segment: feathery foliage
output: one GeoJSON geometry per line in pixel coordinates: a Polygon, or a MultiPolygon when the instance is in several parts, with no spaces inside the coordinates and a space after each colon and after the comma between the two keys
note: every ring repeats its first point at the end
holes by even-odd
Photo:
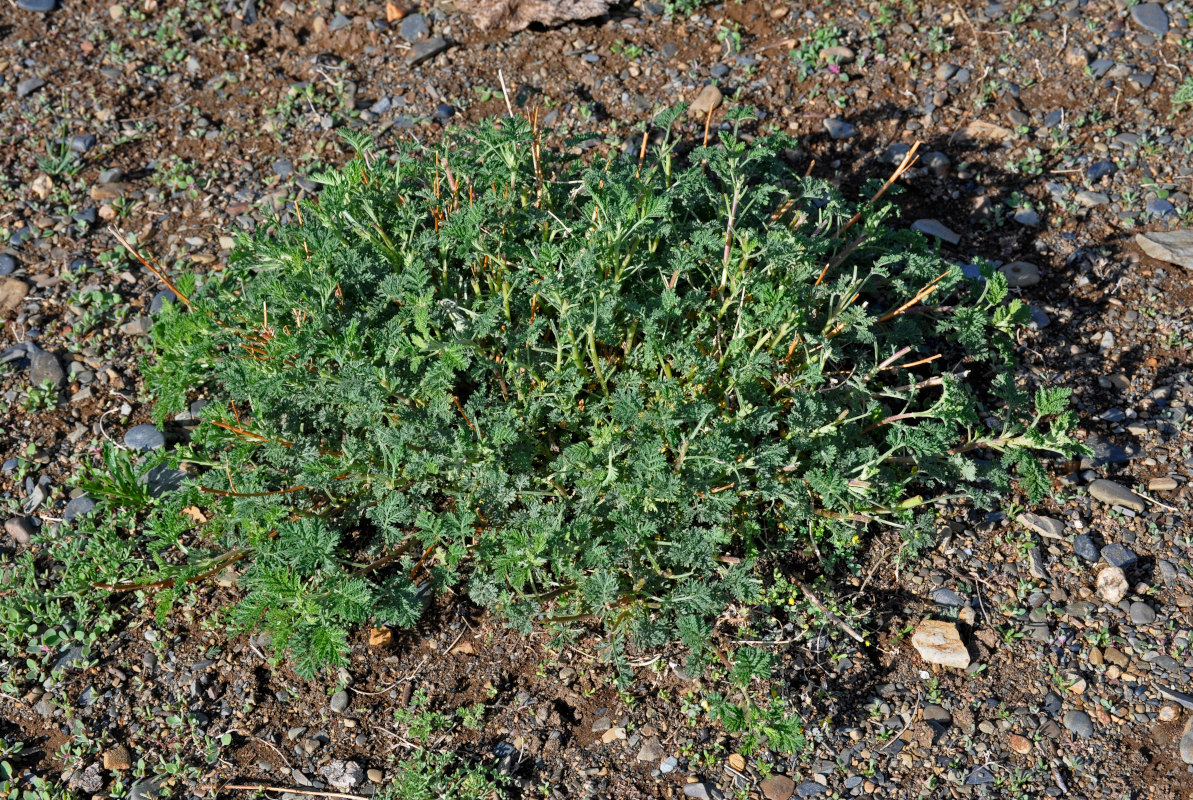
{"type": "MultiPolygon", "coordinates": [[[[203,392],[210,396],[200,428],[177,457],[209,468],[165,502],[169,509],[193,508],[178,555],[146,568],[175,587],[234,565],[245,594],[231,618],[240,629],[264,627],[302,675],[341,661],[354,626],[414,624],[430,590],[456,585],[521,628],[599,623],[612,633],[614,659],[629,639],[648,646],[679,639],[699,653],[713,618],[730,602],[756,596],[755,559],[814,539],[829,568],[852,563],[867,525],[890,525],[921,535],[936,500],[965,496],[983,507],[1018,480],[1035,500],[1048,489],[1036,452],[1077,454],[1064,390],[1044,389],[1033,400],[1015,380],[1013,332],[1028,316],[997,271],[969,281],[914,233],[893,226],[893,209],[848,203],[828,182],[793,175],[780,155],[792,143],[779,135],[746,141],[730,131],[680,164],[668,137],[644,160],[619,156],[593,166],[547,149],[525,120],[505,119],[451,134],[435,148],[406,146],[388,159],[355,136],[356,159],[323,177],[323,193],[237,248],[227,270],[178,283],[185,302],[167,307],[153,330],[159,357],[147,370],[161,419],[203,392]]],[[[679,110],[656,121],[669,133],[679,110]]]]}

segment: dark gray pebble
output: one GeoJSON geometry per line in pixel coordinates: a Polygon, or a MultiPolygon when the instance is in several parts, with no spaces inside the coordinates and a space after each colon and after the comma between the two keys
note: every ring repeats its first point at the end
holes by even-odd
{"type": "Polygon", "coordinates": [[[85,516],[93,510],[96,504],[90,497],[84,496],[80,496],[70,501],[65,507],[63,511],[63,522],[69,524],[79,517],[85,516]]]}
{"type": "Polygon", "coordinates": [[[1099,549],[1090,536],[1086,534],[1081,534],[1074,537],[1072,541],[1072,547],[1074,554],[1088,562],[1096,562],[1100,556],[1099,549]]]}
{"type": "Polygon", "coordinates": [[[1111,543],[1102,548],[1100,554],[1108,565],[1118,567],[1125,570],[1137,563],[1138,557],[1129,549],[1119,543],[1111,543]]]}
{"type": "Polygon", "coordinates": [[[426,18],[423,14],[415,13],[407,16],[402,19],[399,28],[399,34],[401,38],[410,43],[414,43],[426,39],[430,34],[430,29],[426,18]]]}

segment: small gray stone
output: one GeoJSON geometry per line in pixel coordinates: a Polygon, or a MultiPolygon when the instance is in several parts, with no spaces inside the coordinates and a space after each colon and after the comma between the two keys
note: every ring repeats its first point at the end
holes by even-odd
{"type": "Polygon", "coordinates": [[[402,20],[399,26],[399,35],[406,41],[412,44],[427,38],[430,34],[430,28],[426,18],[422,13],[416,13],[405,16],[402,20]]]}
{"type": "Polygon", "coordinates": [[[951,608],[959,608],[965,606],[967,603],[966,599],[951,589],[942,587],[934,590],[931,595],[933,602],[941,606],[951,608]]]}
{"type": "Polygon", "coordinates": [[[678,766],[678,760],[674,757],[666,757],[660,764],[659,769],[662,774],[667,774],[675,770],[678,766]]]}
{"type": "Polygon", "coordinates": [[[841,140],[853,137],[857,134],[858,130],[855,126],[838,118],[829,118],[824,121],[824,126],[831,137],[836,140],[841,140]]]}
{"type": "Polygon", "coordinates": [[[1133,21],[1142,28],[1159,37],[1164,37],[1169,31],[1169,19],[1162,6],[1157,3],[1143,3],[1130,7],[1130,13],[1133,21]]]}
{"type": "Polygon", "coordinates": [[[49,12],[54,10],[57,6],[57,0],[17,0],[17,7],[22,10],[34,12],[49,12]]]}
{"type": "Polygon", "coordinates": [[[97,181],[100,184],[106,185],[120,182],[124,176],[124,171],[120,168],[116,167],[100,171],[97,181]]]}
{"type": "Polygon", "coordinates": [[[1121,506],[1132,509],[1138,512],[1146,511],[1146,503],[1142,498],[1129,489],[1115,482],[1103,478],[1092,482],[1088,488],[1090,495],[1100,501],[1108,504],[1121,506]]]}
{"type": "Polygon", "coordinates": [[[1193,710],[1193,696],[1172,688],[1160,687],[1156,687],[1162,697],[1177,703],[1187,710],[1193,710]]]}
{"type": "Polygon", "coordinates": [[[406,56],[407,66],[415,66],[445,51],[450,45],[446,39],[438,36],[415,43],[406,56]]]}
{"type": "Polygon", "coordinates": [[[351,26],[352,20],[343,14],[337,13],[328,25],[328,31],[337,31],[345,29],[351,26]]]}
{"type": "Polygon", "coordinates": [[[18,83],[16,89],[17,98],[24,98],[36,91],[45,85],[45,81],[41,78],[33,77],[24,80],[18,83]]]}
{"type": "Polygon", "coordinates": [[[84,154],[94,147],[97,138],[91,134],[76,134],[71,136],[68,142],[69,148],[74,152],[80,154],[84,154]]]}
{"type": "Polygon", "coordinates": [[[880,158],[883,163],[894,165],[899,165],[910,150],[910,146],[903,143],[895,143],[886,148],[880,158]]]}
{"type": "Polygon", "coordinates": [[[1071,710],[1063,714],[1062,723],[1069,731],[1082,738],[1088,738],[1093,735],[1093,724],[1091,719],[1087,713],[1077,710],[1071,710]]]}
{"type": "Polygon", "coordinates": [[[150,424],[142,424],[133,427],[126,432],[124,439],[124,444],[133,450],[148,451],[163,448],[165,444],[165,435],[150,424]]]}
{"type": "Polygon", "coordinates": [[[664,752],[658,736],[645,739],[637,757],[638,762],[648,762],[653,763],[659,761],[662,757],[664,752]]]}
{"type": "Polygon", "coordinates": [[[1154,216],[1175,216],[1177,212],[1175,207],[1169,200],[1155,197],[1147,199],[1146,208],[1146,212],[1154,216]]]}
{"type": "Polygon", "coordinates": [[[1110,200],[1109,196],[1104,193],[1082,190],[1075,195],[1075,201],[1080,205],[1086,208],[1092,208],[1108,204],[1110,200]]]}
{"type": "Polygon", "coordinates": [[[342,792],[346,792],[362,782],[365,776],[364,771],[356,761],[344,761],[337,759],[321,769],[320,773],[333,787],[342,792]]]}
{"type": "Polygon", "coordinates": [[[31,385],[37,388],[48,382],[53,385],[55,389],[60,389],[65,385],[67,376],[58,359],[55,355],[42,349],[32,342],[28,342],[26,346],[26,351],[30,360],[28,371],[31,385]]]}
{"type": "Polygon", "coordinates": [[[1133,624],[1138,625],[1148,625],[1155,621],[1156,617],[1156,612],[1145,602],[1138,601],[1132,603],[1130,607],[1130,617],[1133,624]]]}
{"type": "Polygon", "coordinates": [[[689,783],[684,785],[683,790],[685,797],[694,798],[697,800],[709,800],[711,797],[708,786],[704,782],[698,781],[699,782],[689,783]]]}
{"type": "Polygon", "coordinates": [[[1040,223],[1040,216],[1032,207],[1022,207],[1015,210],[1013,218],[1016,223],[1029,227],[1038,227],[1040,223]]]}
{"type": "Polygon", "coordinates": [[[938,221],[933,219],[920,219],[912,223],[911,228],[925,234],[942,240],[950,244],[955,245],[959,243],[960,239],[959,235],[938,221]]]}
{"type": "Polygon", "coordinates": [[[342,713],[348,708],[349,702],[349,698],[348,694],[344,689],[335,693],[330,700],[330,708],[335,713],[342,713]]]}
{"type": "Polygon", "coordinates": [[[806,781],[796,786],[796,796],[803,798],[814,797],[819,795],[828,791],[827,787],[813,781],[806,781]]]}
{"type": "Polygon", "coordinates": [[[158,292],[151,300],[150,309],[150,314],[155,315],[161,312],[165,305],[176,303],[179,297],[172,291],[167,289],[158,292]]]}
{"type": "Polygon", "coordinates": [[[1099,549],[1089,535],[1085,534],[1079,534],[1072,539],[1072,547],[1074,554],[1086,561],[1093,563],[1099,559],[1100,555],[1099,549]]]}
{"type": "Polygon", "coordinates": [[[36,532],[36,528],[33,523],[32,519],[25,517],[15,517],[8,519],[5,523],[5,531],[13,543],[20,545],[28,544],[31,538],[36,532]]]}
{"type": "Polygon", "coordinates": [[[1102,548],[1100,552],[1100,556],[1107,564],[1124,570],[1134,565],[1139,560],[1134,552],[1119,543],[1111,543],[1102,548]]]}
{"type": "Polygon", "coordinates": [[[1178,265],[1193,270],[1193,228],[1168,232],[1156,232],[1136,235],[1135,242],[1148,256],[1158,260],[1178,265]]]}
{"type": "Polygon", "coordinates": [[[1094,162],[1087,168],[1086,173],[1088,180],[1095,182],[1109,175],[1113,175],[1118,169],[1111,160],[1102,159],[1094,162]]]}
{"type": "Polygon", "coordinates": [[[85,516],[93,510],[96,505],[95,501],[85,495],[83,495],[71,500],[65,507],[63,511],[63,524],[70,524],[76,519],[80,517],[85,516]]]}

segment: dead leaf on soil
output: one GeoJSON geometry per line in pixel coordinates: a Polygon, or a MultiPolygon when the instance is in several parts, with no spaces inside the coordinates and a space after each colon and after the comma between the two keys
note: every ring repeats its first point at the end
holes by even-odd
{"type": "Polygon", "coordinates": [[[205,524],[207,519],[200,509],[195,506],[189,506],[183,509],[182,508],[182,513],[194,522],[198,524],[205,524]]]}
{"type": "Polygon", "coordinates": [[[548,26],[558,25],[569,21],[590,19],[607,13],[610,3],[606,0],[462,0],[456,6],[469,14],[483,32],[502,25],[511,32],[523,30],[535,22],[548,26]]]}

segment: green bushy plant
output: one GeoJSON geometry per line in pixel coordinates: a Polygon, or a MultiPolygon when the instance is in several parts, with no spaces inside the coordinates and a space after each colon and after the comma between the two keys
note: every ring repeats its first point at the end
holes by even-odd
{"type": "MultiPolygon", "coordinates": [[[[1032,398],[1014,381],[1013,332],[1028,316],[997,271],[974,282],[894,221],[891,207],[847,202],[828,182],[795,176],[781,157],[792,142],[778,135],[746,141],[731,130],[681,163],[669,134],[644,161],[621,156],[591,165],[547,148],[524,119],[503,119],[449,135],[436,147],[405,146],[389,159],[355,136],[356,159],[323,177],[323,193],[237,248],[226,271],[179,280],[180,303],[166,306],[153,330],[159,357],[146,369],[160,419],[206,393],[203,423],[177,457],[207,468],[154,511],[185,520],[118,589],[177,587],[234,566],[245,594],[230,616],[237,629],[265,628],[303,676],[342,660],[356,625],[412,625],[430,589],[462,585],[472,599],[524,629],[537,622],[566,635],[578,625],[598,623],[612,633],[609,654],[619,660],[627,637],[646,647],[681,638],[699,656],[713,619],[729,602],[757,595],[753,564],[760,555],[816,544],[828,567],[851,564],[866,526],[891,525],[917,535],[930,526],[932,502],[964,496],[985,507],[1017,478],[1035,499],[1047,491],[1047,477],[1032,451],[1076,454],[1065,390],[1043,389],[1032,398]]],[[[668,135],[679,110],[656,121],[668,135]]]]}

